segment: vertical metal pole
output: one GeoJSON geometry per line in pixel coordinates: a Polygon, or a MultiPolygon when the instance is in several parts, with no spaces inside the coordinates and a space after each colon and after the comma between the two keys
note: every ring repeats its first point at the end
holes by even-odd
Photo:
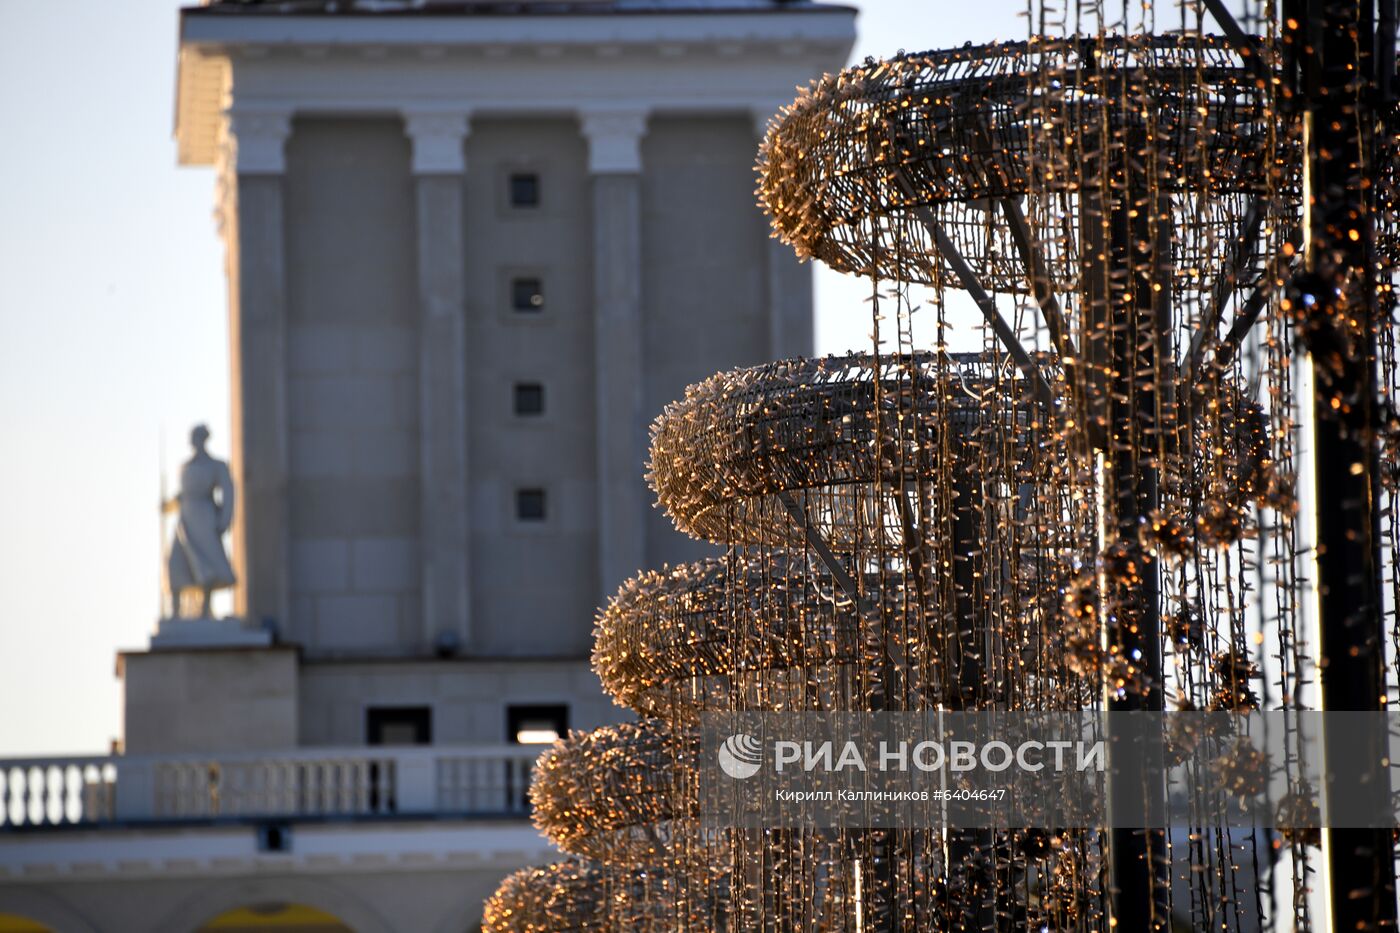
{"type": "MultiPolygon", "coordinates": [[[[1142,682],[1108,698],[1109,712],[1161,711],[1164,707],[1161,685],[1160,601],[1157,560],[1135,548],[1141,522],[1157,507],[1159,496],[1155,451],[1158,428],[1158,380],[1141,374],[1158,372],[1159,345],[1170,333],[1170,268],[1169,231],[1149,222],[1162,211],[1140,166],[1145,137],[1131,131],[1121,138],[1103,138],[1085,173],[1108,172],[1108,193],[1086,189],[1081,196],[1081,240],[1086,270],[1086,314],[1081,339],[1090,372],[1090,403],[1101,414],[1095,434],[1105,455],[1105,523],[1115,540],[1128,544],[1137,562],[1137,581],[1127,581],[1110,568],[1105,596],[1112,607],[1108,639],[1120,657],[1131,659],[1142,682]]],[[[1161,769],[1151,761],[1153,749],[1114,731],[1111,722],[1108,735],[1110,838],[1111,910],[1117,929],[1148,932],[1168,928],[1165,831],[1160,824],[1161,769]]]]}
{"type": "MultiPolygon", "coordinates": [[[[1377,79],[1388,84],[1392,75],[1375,73],[1373,0],[1302,0],[1306,34],[1285,30],[1303,74],[1299,90],[1305,104],[1305,203],[1309,212],[1304,274],[1293,290],[1299,300],[1304,340],[1311,354],[1314,378],[1315,493],[1322,699],[1325,711],[1378,711],[1384,709],[1384,660],[1377,490],[1378,460],[1375,439],[1377,389],[1372,191],[1365,176],[1371,167],[1377,79]]],[[[1339,931],[1394,929],[1397,915],[1391,830],[1333,828],[1325,836],[1330,927],[1339,931]]],[[[1390,782],[1362,779],[1386,755],[1381,735],[1368,742],[1325,743],[1328,800],[1371,798],[1376,812],[1389,812],[1390,782]]]]}
{"type": "MultiPolygon", "coordinates": [[[[975,464],[956,458],[953,466],[955,497],[948,523],[951,534],[955,595],[954,632],[950,632],[947,703],[951,711],[989,711],[992,706],[987,686],[983,661],[988,652],[977,598],[978,562],[983,546],[981,530],[984,517],[984,485],[975,464]]],[[[948,831],[950,898],[950,930],[956,933],[996,930],[995,837],[991,829],[961,828],[948,831]]],[[[955,436],[972,429],[972,418],[951,414],[955,436]]]]}

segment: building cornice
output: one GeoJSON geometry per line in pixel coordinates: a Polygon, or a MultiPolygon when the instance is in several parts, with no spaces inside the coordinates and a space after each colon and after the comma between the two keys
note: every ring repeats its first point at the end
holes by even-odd
{"type": "Polygon", "coordinates": [[[463,111],[468,103],[481,115],[580,115],[597,109],[641,109],[656,113],[752,114],[816,76],[842,66],[854,40],[853,11],[822,6],[797,15],[763,12],[728,15],[691,13],[528,16],[430,16],[380,17],[195,15],[189,10],[183,16],[176,130],[182,164],[212,164],[217,160],[225,110],[236,85],[235,108],[287,109],[294,113],[383,114],[463,111]]]}
{"type": "Polygon", "coordinates": [[[549,856],[551,848],[527,822],[433,822],[388,825],[338,824],[294,825],[292,850],[287,853],[259,853],[255,834],[245,826],[192,828],[186,827],[37,832],[0,836],[0,886],[12,883],[225,876],[272,870],[283,874],[410,871],[487,869],[505,872],[549,856]]]}
{"type": "Polygon", "coordinates": [[[668,42],[705,43],[741,40],[782,42],[839,40],[854,35],[854,8],[823,6],[790,11],[735,10],[650,12],[635,11],[594,14],[440,16],[427,13],[408,16],[280,15],[210,15],[201,9],[181,11],[181,42],[185,43],[290,46],[319,43],[393,46],[397,45],[458,47],[553,43],[581,46],[615,43],[631,44],[668,42]]]}

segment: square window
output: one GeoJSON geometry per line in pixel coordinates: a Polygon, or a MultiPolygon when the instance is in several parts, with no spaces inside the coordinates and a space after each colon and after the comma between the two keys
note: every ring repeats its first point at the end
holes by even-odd
{"type": "Polygon", "coordinates": [[[542,311],[544,306],[544,297],[541,279],[531,277],[513,278],[511,284],[511,297],[512,309],[518,313],[537,313],[542,311]]]}
{"type": "Polygon", "coordinates": [[[545,490],[538,488],[517,489],[516,496],[516,516],[518,520],[536,522],[546,520],[546,495],[545,490]]]}
{"type": "Polygon", "coordinates": [[[509,180],[509,194],[511,207],[520,208],[531,208],[538,207],[540,203],[540,180],[538,175],[534,173],[512,173],[509,180]]]}
{"type": "Polygon", "coordinates": [[[542,384],[536,383],[517,383],[514,387],[514,411],[516,415],[525,416],[536,416],[544,413],[544,388],[542,384]]]}

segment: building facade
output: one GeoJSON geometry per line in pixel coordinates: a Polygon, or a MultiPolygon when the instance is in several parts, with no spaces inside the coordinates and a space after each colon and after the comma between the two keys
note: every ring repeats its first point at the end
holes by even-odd
{"type": "Polygon", "coordinates": [[[0,764],[0,911],[63,931],[188,930],[250,926],[302,909],[305,929],[472,930],[482,900],[508,870],[552,856],[524,819],[532,740],[617,718],[587,666],[594,610],[632,573],[705,554],[653,509],[643,478],[648,421],[690,384],[720,369],[811,352],[811,276],[774,240],[753,201],[753,158],[765,122],[808,79],[842,65],[853,41],[853,11],[799,0],[595,0],[503,2],[220,2],[182,12],[176,127],[180,161],[217,167],[217,218],[226,247],[234,409],[231,465],[239,494],[232,532],[238,623],[184,638],[174,622],[148,647],[119,657],[127,702],[123,755],[0,764]]]}

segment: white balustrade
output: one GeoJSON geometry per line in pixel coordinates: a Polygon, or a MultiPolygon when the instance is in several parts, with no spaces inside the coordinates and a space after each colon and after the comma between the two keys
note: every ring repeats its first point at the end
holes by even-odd
{"type": "Polygon", "coordinates": [[[426,747],[322,748],[213,756],[131,756],[0,759],[0,831],[47,826],[185,820],[410,817],[416,815],[453,815],[463,817],[523,818],[528,815],[527,790],[537,750],[519,746],[477,747],[426,747]]]}
{"type": "Polygon", "coordinates": [[[109,757],[84,757],[0,760],[0,826],[19,825],[54,825],[77,822],[110,820],[114,810],[115,769],[109,757]]]}

